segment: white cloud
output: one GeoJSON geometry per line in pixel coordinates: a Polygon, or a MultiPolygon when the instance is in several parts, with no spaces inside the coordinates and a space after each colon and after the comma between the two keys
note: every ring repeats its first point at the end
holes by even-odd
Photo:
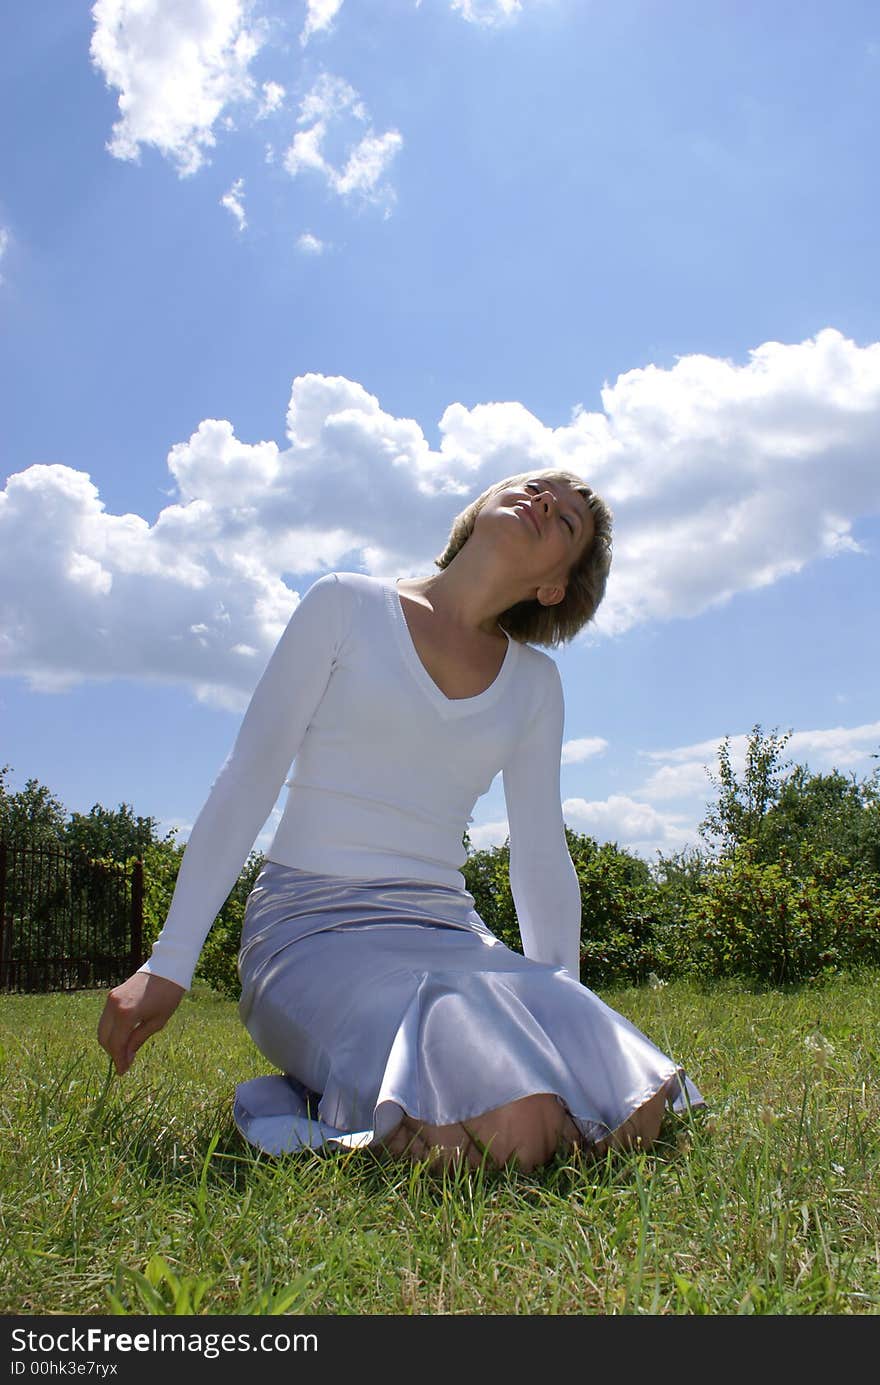
{"type": "Polygon", "coordinates": [[[343,196],[357,190],[368,195],[376,186],[394,155],[402,145],[402,138],[397,131],[390,131],[381,136],[367,135],[352,150],[341,173],[334,177],[333,182],[336,191],[343,196]]]}
{"type": "Polygon", "coordinates": [[[451,7],[454,12],[458,12],[465,20],[486,27],[496,26],[514,18],[522,11],[523,5],[522,0],[451,0],[451,7]]]}
{"type": "Polygon", "coordinates": [[[300,35],[300,43],[304,47],[313,35],[320,32],[325,32],[330,29],[332,22],[341,8],[343,0],[307,0],[307,15],[303,29],[300,35]]]}
{"type": "Polygon", "coordinates": [[[170,817],[159,817],[157,821],[157,832],[160,838],[165,836],[173,830],[176,832],[175,845],[180,846],[185,844],[192,829],[193,823],[180,817],[174,816],[170,817]]]}
{"type": "Polygon", "coordinates": [[[769,584],[819,558],[859,550],[850,530],[855,519],[880,510],[880,473],[874,463],[880,439],[880,343],[861,348],[830,327],[796,346],[770,342],[752,350],[745,366],[703,355],[681,357],[670,370],[650,366],[628,372],[602,391],[605,415],[577,415],[567,433],[571,454],[617,510],[616,566],[600,625],[621,630],[642,620],[695,614],[730,599],[735,593],[769,584]]]}
{"type": "MultiPolygon", "coordinates": [[[[10,232],[4,227],[0,225],[0,262],[5,255],[9,245],[10,239],[10,232]]],[[[3,277],[0,273],[0,283],[3,283],[3,277]]]]}
{"type": "MultiPolygon", "coordinates": [[[[714,759],[718,748],[724,738],[723,734],[718,737],[680,747],[649,751],[639,751],[642,757],[649,760],[670,762],[675,765],[694,761],[696,757],[714,759]]],[[[729,740],[732,764],[735,756],[744,751],[747,741],[747,734],[730,735],[729,740]]]]}
{"type": "MultiPolygon", "coordinates": [[[[565,821],[572,831],[594,838],[598,843],[615,842],[620,847],[653,863],[659,850],[668,855],[699,842],[695,821],[685,815],[660,813],[649,805],[622,795],[613,795],[602,801],[590,801],[579,798],[565,798],[562,805],[565,821]]],[[[509,824],[504,817],[484,823],[469,825],[468,832],[472,848],[477,851],[502,846],[509,834],[509,824]]]]}
{"type": "Polygon", "coordinates": [[[690,816],[660,812],[651,805],[624,795],[611,795],[604,801],[590,801],[580,798],[566,798],[562,805],[565,818],[572,830],[592,836],[599,842],[616,841],[621,847],[646,857],[653,855],[657,849],[670,853],[694,843],[697,838],[696,827],[690,816]]]}
{"type": "Polygon", "coordinates": [[[786,756],[800,763],[808,763],[814,772],[826,772],[835,767],[843,772],[870,768],[869,760],[872,753],[880,748],[880,721],[853,727],[839,727],[798,732],[792,735],[786,747],[786,756]]]}
{"type": "MultiPolygon", "coordinates": [[[[828,772],[835,768],[844,773],[870,771],[871,755],[880,745],[880,721],[852,727],[837,727],[793,732],[782,750],[781,760],[808,765],[814,773],[828,772]]],[[[714,793],[707,771],[718,773],[718,750],[724,738],[721,734],[714,739],[671,749],[639,752],[643,758],[660,765],[635,792],[652,801],[706,797],[714,793]]],[[[750,732],[729,736],[730,766],[739,777],[744,773],[750,732]]]]}
{"type": "Polygon", "coordinates": [[[277,478],[279,470],[279,455],[277,446],[273,441],[250,445],[239,442],[234,436],[231,424],[224,420],[203,420],[187,443],[174,444],[168,456],[168,466],[174,477],[183,501],[208,500],[214,507],[234,509],[246,504],[251,498],[264,492],[277,478]]]}
{"type": "Polygon", "coordinates": [[[325,250],[325,243],[310,232],[305,232],[298,237],[297,244],[298,248],[304,253],[311,255],[319,255],[325,250]]]}
{"type": "Polygon", "coordinates": [[[138,161],[142,144],[153,146],[176,164],[181,177],[199,170],[209,149],[216,143],[213,128],[231,104],[254,99],[254,83],[248,68],[263,43],[263,27],[247,23],[252,0],[97,0],[92,9],[95,26],[89,50],[93,64],[102,74],[108,86],[119,91],[119,117],[107,147],[116,158],[138,161]]]}
{"type": "Polygon", "coordinates": [[[594,737],[570,740],[563,743],[561,760],[562,764],[573,763],[579,763],[604,751],[608,745],[608,741],[600,737],[594,737]]]}
{"type": "Polygon", "coordinates": [[[263,98],[257,112],[257,119],[263,118],[279,109],[283,104],[285,93],[285,88],[277,82],[267,81],[262,84],[263,98]]]}
{"type": "MultiPolygon", "coordinates": [[[[164,838],[173,828],[176,832],[175,843],[179,848],[187,843],[194,824],[186,819],[173,817],[159,817],[157,831],[159,836],[164,838]]],[[[264,827],[254,842],[254,850],[265,853],[272,841],[283,811],[283,803],[274,807],[264,827]]]]}
{"type": "Polygon", "coordinates": [[[332,190],[344,197],[357,192],[366,200],[388,204],[393,200],[393,191],[383,178],[392,160],[403,144],[403,137],[395,129],[376,136],[371,126],[368,112],[355,90],[342,79],[325,73],[318,79],[302,101],[297,123],[304,128],[297,131],[284,157],[284,168],[293,178],[306,170],[318,173],[332,190]],[[327,158],[326,149],[330,136],[346,150],[344,166],[335,165],[327,158]]]}
{"type": "Polygon", "coordinates": [[[118,676],[188,683],[198,697],[240,710],[295,606],[302,579],[333,568],[356,548],[415,566],[449,513],[442,495],[432,505],[417,488],[430,449],[416,423],[384,414],[375,398],[348,380],[306,376],[294,382],[289,413],[290,445],[283,453],[275,442],[241,443],[227,420],[204,420],[188,441],[171,447],[167,462],[180,494],[150,523],[139,515],[109,515],[89,475],[58,464],[32,466],[9,477],[0,499],[0,660],[6,673],[24,675],[35,689],[59,690],[80,681],[118,676]],[[400,513],[381,502],[376,480],[394,489],[400,509],[409,513],[412,548],[400,555],[400,513]]]}
{"type": "MultiPolygon", "coordinates": [[[[851,521],[878,508],[880,485],[874,460],[880,416],[880,347],[860,348],[829,329],[801,347],[758,348],[748,367],[687,357],[671,371],[632,372],[604,391],[609,416],[576,413],[569,425],[549,429],[517,402],[447,407],[440,422],[440,447],[433,450],[416,420],[389,415],[359,383],[310,373],[292,382],[285,443],[240,441],[228,420],[208,419],[167,454],[177,494],[152,523],[138,514],[109,515],[89,475],[62,465],[35,465],[10,476],[0,499],[0,656],[5,670],[49,688],[80,679],[125,676],[181,681],[226,706],[241,703],[294,607],[298,583],[341,565],[382,575],[424,571],[457,512],[492,481],[532,466],[569,466],[598,487],[619,510],[607,629],[688,614],[727,594],[748,588],[772,551],[803,563],[825,556],[826,513],[851,521]],[[738,538],[721,545],[717,528],[744,506],[752,511],[738,538]],[[727,564],[696,561],[713,537],[727,564]],[[781,437],[786,439],[785,468],[779,473],[781,437]],[[662,441],[675,421],[677,445],[662,441]],[[669,533],[685,534],[684,547],[670,543],[669,533]],[[822,479],[833,465],[833,493],[822,479]]],[[[717,741],[650,754],[654,772],[636,796],[653,801],[707,792],[703,764],[715,765],[717,741]]],[[[840,728],[793,740],[788,751],[857,763],[874,729],[840,728]]],[[[602,750],[597,739],[568,742],[566,754],[571,763],[602,750]]]]}
{"type": "Polygon", "coordinates": [[[244,184],[243,178],[238,178],[220,200],[221,205],[228,209],[234,217],[237,223],[240,232],[247,228],[247,222],[243,204],[244,184]]]}
{"type": "Polygon", "coordinates": [[[477,824],[469,823],[467,829],[472,849],[477,850],[490,850],[494,847],[503,845],[509,833],[509,828],[506,817],[489,822],[477,824]]]}
{"type": "Polygon", "coordinates": [[[650,801],[658,801],[707,797],[712,793],[712,787],[707,772],[707,766],[713,773],[717,772],[717,748],[720,743],[720,737],[718,742],[713,742],[701,758],[678,764],[663,764],[635,791],[650,801]]]}

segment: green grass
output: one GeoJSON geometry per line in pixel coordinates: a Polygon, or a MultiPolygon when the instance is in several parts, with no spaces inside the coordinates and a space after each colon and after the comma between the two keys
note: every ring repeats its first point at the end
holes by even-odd
{"type": "Polygon", "coordinates": [[[872,976],[799,992],[755,994],[725,986],[706,991],[685,983],[605,993],[605,997],[686,1066],[711,1105],[711,1113],[670,1117],[654,1150],[610,1157],[601,1164],[562,1158],[528,1176],[513,1170],[432,1174],[425,1167],[378,1160],[368,1152],[268,1157],[244,1143],[231,1119],[235,1083],[271,1070],[241,1026],[233,1003],[198,988],[187,996],[166,1029],[145,1044],[125,1078],[116,1078],[94,1035],[106,995],[100,992],[0,997],[0,1312],[14,1313],[618,1314],[875,1313],[880,1299],[880,1218],[873,1184],[880,1151],[880,990],[872,976]]]}

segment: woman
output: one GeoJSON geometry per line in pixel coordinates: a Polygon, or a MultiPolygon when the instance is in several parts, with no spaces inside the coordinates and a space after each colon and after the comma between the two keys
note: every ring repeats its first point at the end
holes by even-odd
{"type": "Polygon", "coordinates": [[[604,594],[611,553],[611,514],[602,499],[570,471],[541,470],[507,478],[487,489],[456,518],[436,575],[390,583],[358,573],[328,573],[307,590],[278,643],[187,843],[167,920],[148,961],[108,997],[97,1035],[122,1075],[145,1039],[165,1025],[188,987],[205,938],[296,760],[285,810],[247,903],[239,957],[242,1020],[262,1053],[282,1071],[238,1086],[234,1118],[245,1137],[265,1150],[360,1145],[441,1164],[515,1161],[528,1171],[574,1145],[600,1152],[655,1140],[667,1105],[702,1104],[702,1096],[671,1059],[579,982],[580,890],[565,837],[558,785],[565,705],[555,660],[534,646],[568,641],[591,619],[604,594]],[[485,926],[463,884],[463,832],[472,808],[502,770],[510,839],[510,880],[525,956],[506,948],[485,926]]]}

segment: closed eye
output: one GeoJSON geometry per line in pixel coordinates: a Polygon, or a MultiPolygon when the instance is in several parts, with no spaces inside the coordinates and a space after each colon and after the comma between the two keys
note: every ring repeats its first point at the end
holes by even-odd
{"type": "MultiPolygon", "coordinates": [[[[572,521],[566,515],[562,515],[560,516],[568,526],[571,533],[573,535],[575,531],[575,527],[572,521]]],[[[528,490],[530,486],[534,486],[536,489],[540,489],[539,483],[534,482],[530,482],[525,484],[525,489],[528,490]]]]}

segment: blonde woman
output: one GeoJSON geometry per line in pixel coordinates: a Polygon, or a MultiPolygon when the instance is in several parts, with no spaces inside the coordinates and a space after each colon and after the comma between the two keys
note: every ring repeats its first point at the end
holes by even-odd
{"type": "Polygon", "coordinates": [[[538,469],[491,485],[457,517],[434,574],[392,582],[358,573],[328,572],[308,588],[274,651],[188,841],[166,923],[143,967],[109,994],[97,1035],[122,1075],[143,1042],[166,1023],[189,987],[202,946],[285,782],[290,786],[284,813],[247,902],[239,955],[240,1016],[259,1050],[280,1072],[238,1084],[234,1117],[245,1139],[268,1152],[364,1146],[399,1157],[534,1169],[564,1150],[651,1145],[668,1106],[702,1105],[701,1095],[672,1058],[579,982],[580,889],[565,837],[559,787],[564,705],[558,665],[542,648],[569,641],[592,618],[604,594],[611,557],[611,511],[573,472],[538,469]],[[501,771],[509,822],[510,880],[525,955],[507,948],[485,925],[465,887],[463,835],[474,805],[501,771]]]}

